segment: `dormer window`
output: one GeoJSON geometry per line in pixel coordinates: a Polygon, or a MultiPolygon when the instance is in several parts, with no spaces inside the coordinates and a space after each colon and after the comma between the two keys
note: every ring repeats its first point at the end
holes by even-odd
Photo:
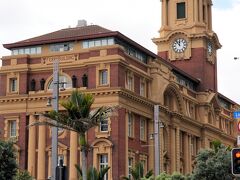
{"type": "Polygon", "coordinates": [[[15,55],[28,54],[41,54],[41,47],[27,47],[23,48],[13,49],[11,53],[13,54],[11,55],[15,55]]]}
{"type": "Polygon", "coordinates": [[[69,51],[73,50],[73,44],[71,43],[61,43],[57,44],[54,44],[50,45],[50,50],[53,52],[58,52],[69,51]]]}
{"type": "Polygon", "coordinates": [[[185,2],[179,2],[181,3],[177,3],[177,19],[181,19],[186,18],[186,13],[185,2]]]}

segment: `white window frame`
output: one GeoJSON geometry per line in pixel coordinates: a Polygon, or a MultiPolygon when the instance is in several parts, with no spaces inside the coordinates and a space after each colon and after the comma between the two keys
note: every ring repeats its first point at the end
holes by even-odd
{"type": "Polygon", "coordinates": [[[99,85],[107,85],[108,83],[108,69],[103,69],[99,70],[99,85]]]}
{"type": "Polygon", "coordinates": [[[100,122],[99,128],[100,132],[108,132],[108,127],[109,129],[108,124],[108,119],[107,118],[101,121],[100,122]],[[107,128],[106,129],[106,130],[103,129],[107,128]]]}
{"type": "Polygon", "coordinates": [[[134,161],[133,157],[128,157],[128,176],[130,180],[131,180],[131,176],[130,169],[134,167],[133,166],[134,161]]]}
{"type": "Polygon", "coordinates": [[[146,139],[146,119],[142,117],[140,119],[140,140],[145,141],[146,139]]]}
{"type": "Polygon", "coordinates": [[[132,75],[128,74],[127,77],[127,89],[131,90],[132,91],[133,90],[133,86],[134,80],[132,75]]]}
{"type": "Polygon", "coordinates": [[[17,137],[17,121],[15,120],[9,120],[8,124],[9,122],[9,136],[10,138],[14,138],[17,137]]]}
{"type": "MultiPolygon", "coordinates": [[[[103,168],[108,167],[108,154],[100,154],[99,157],[99,170],[101,170],[103,168]]],[[[106,173],[104,177],[104,180],[108,180],[108,173],[106,173]]]]}
{"type": "Polygon", "coordinates": [[[10,78],[10,92],[17,92],[17,84],[18,86],[17,78],[10,78]]]}
{"type": "Polygon", "coordinates": [[[134,118],[132,113],[128,113],[128,137],[134,137],[134,126],[133,128],[134,124],[134,118]]]}
{"type": "Polygon", "coordinates": [[[140,95],[145,97],[146,95],[146,82],[143,80],[141,80],[140,83],[140,95]]]}

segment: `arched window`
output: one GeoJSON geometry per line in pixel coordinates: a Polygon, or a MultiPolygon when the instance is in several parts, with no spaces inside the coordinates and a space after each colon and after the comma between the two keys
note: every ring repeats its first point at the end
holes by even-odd
{"type": "MultiPolygon", "coordinates": [[[[72,88],[72,82],[71,78],[68,77],[64,75],[60,75],[59,78],[59,89],[67,89],[72,88]]],[[[54,83],[53,84],[53,79],[51,79],[48,84],[47,89],[53,89],[54,83]]]]}

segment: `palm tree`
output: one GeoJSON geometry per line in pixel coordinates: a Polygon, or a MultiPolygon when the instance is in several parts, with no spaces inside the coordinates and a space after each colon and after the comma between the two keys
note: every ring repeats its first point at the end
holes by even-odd
{"type": "MultiPolygon", "coordinates": [[[[151,170],[146,173],[144,177],[144,168],[142,163],[140,162],[136,164],[135,167],[136,168],[132,168],[128,169],[130,170],[131,177],[132,175],[133,180],[148,179],[152,179],[153,171],[151,170]]],[[[126,180],[130,180],[132,178],[126,177],[121,177],[126,180]]]]}
{"type": "Polygon", "coordinates": [[[83,180],[87,180],[87,173],[86,160],[87,154],[90,149],[87,143],[85,135],[88,130],[93,127],[98,126],[100,122],[110,116],[113,109],[112,107],[107,107],[103,106],[97,109],[91,110],[91,107],[94,101],[93,95],[89,94],[85,94],[77,91],[73,91],[69,99],[65,101],[60,102],[60,103],[66,111],[55,112],[54,110],[42,115],[47,117],[45,121],[41,122],[35,122],[29,126],[36,125],[47,125],[56,127],[61,128],[72,131],[77,132],[79,136],[79,140],[81,148],[82,164],[82,176],[83,180]]]}
{"type": "MultiPolygon", "coordinates": [[[[104,180],[104,177],[107,173],[110,168],[111,167],[107,167],[101,168],[99,172],[97,170],[95,167],[90,167],[90,169],[88,169],[87,176],[87,180],[104,180]]],[[[75,166],[77,170],[80,177],[79,180],[81,180],[82,175],[82,171],[79,165],[75,164],[75,166]]]]}

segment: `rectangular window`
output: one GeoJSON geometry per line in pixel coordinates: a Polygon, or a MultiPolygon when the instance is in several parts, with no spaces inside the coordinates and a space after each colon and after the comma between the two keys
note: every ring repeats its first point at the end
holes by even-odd
{"type": "Polygon", "coordinates": [[[128,135],[129,137],[133,137],[133,114],[129,113],[128,114],[128,135]]]}
{"type": "Polygon", "coordinates": [[[14,49],[13,51],[12,49],[12,55],[18,55],[18,49],[14,49]]]}
{"type": "Polygon", "coordinates": [[[30,54],[36,54],[36,48],[31,48],[30,50],[30,54]]]}
{"type": "Polygon", "coordinates": [[[94,47],[95,43],[94,45],[94,40],[90,41],[89,42],[89,48],[94,47]]]}
{"type": "Polygon", "coordinates": [[[73,44],[71,43],[64,43],[62,44],[54,44],[50,45],[50,50],[54,52],[69,51],[73,50],[73,44]]]}
{"type": "Polygon", "coordinates": [[[141,96],[145,96],[145,82],[140,82],[140,94],[141,96]]]}
{"type": "Polygon", "coordinates": [[[41,47],[36,47],[36,52],[37,54],[41,54],[41,47]]]}
{"type": "Polygon", "coordinates": [[[10,81],[10,92],[16,92],[17,90],[17,79],[15,78],[11,78],[10,81]]]}
{"type": "Polygon", "coordinates": [[[30,54],[30,48],[25,48],[25,54],[30,54]]]}
{"type": "Polygon", "coordinates": [[[185,6],[185,2],[179,2],[181,3],[177,3],[177,19],[181,19],[186,17],[185,6]]]}
{"type": "Polygon", "coordinates": [[[95,46],[101,46],[101,40],[96,40],[95,42],[95,46]]]}
{"type": "MultiPolygon", "coordinates": [[[[99,168],[102,169],[108,167],[108,155],[106,154],[102,154],[100,155],[99,156],[99,168]]],[[[104,180],[108,180],[108,174],[106,173],[104,177],[104,180]]]]}
{"type": "Polygon", "coordinates": [[[85,48],[97,47],[101,46],[112,45],[114,44],[114,38],[110,38],[112,37],[108,38],[96,39],[89,40],[86,40],[82,42],[82,47],[85,48]]]}
{"type": "Polygon", "coordinates": [[[24,49],[19,49],[19,54],[24,54],[24,49]]]}
{"type": "Polygon", "coordinates": [[[133,79],[132,75],[128,73],[127,76],[127,89],[132,90],[133,90],[133,79]]]}
{"type": "Polygon", "coordinates": [[[146,173],[147,168],[146,164],[146,160],[140,160],[140,161],[142,165],[144,174],[146,173]]]}
{"type": "Polygon", "coordinates": [[[102,39],[102,46],[106,46],[108,43],[107,44],[107,39],[102,39]]]}
{"type": "Polygon", "coordinates": [[[16,137],[16,120],[10,120],[9,123],[9,137],[16,137]]]}
{"type": "Polygon", "coordinates": [[[105,119],[101,121],[100,124],[100,131],[103,132],[107,132],[108,130],[108,119],[105,119]]]}
{"type": "Polygon", "coordinates": [[[131,170],[133,167],[133,159],[134,158],[130,157],[128,159],[128,176],[130,180],[131,180],[131,170]]]}
{"type": "Polygon", "coordinates": [[[146,140],[146,120],[143,118],[141,118],[140,121],[140,140],[146,140]]]}
{"type": "Polygon", "coordinates": [[[88,41],[83,41],[82,43],[82,47],[85,48],[89,48],[89,47],[88,43],[89,45],[88,41]]]}
{"type": "Polygon", "coordinates": [[[100,70],[99,73],[99,83],[100,85],[104,85],[108,84],[108,70],[106,69],[102,70],[100,70]]]}

